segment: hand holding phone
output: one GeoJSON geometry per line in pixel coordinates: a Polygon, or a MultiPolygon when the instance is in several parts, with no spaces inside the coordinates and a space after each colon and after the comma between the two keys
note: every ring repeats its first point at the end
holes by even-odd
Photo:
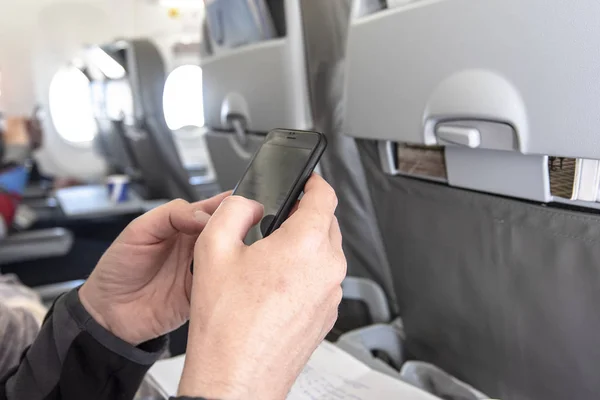
{"type": "Polygon", "coordinates": [[[244,242],[249,245],[262,238],[268,236],[280,226],[288,216],[302,192],[307,181],[317,165],[327,146],[327,142],[325,136],[317,132],[276,129],[269,133],[261,147],[254,156],[243,176],[232,194],[257,201],[264,206],[264,215],[260,223],[253,227],[244,242]]]}
{"type": "Polygon", "coordinates": [[[250,228],[259,222],[263,214],[263,207],[256,202],[237,196],[227,197],[212,216],[196,243],[195,253],[196,271],[190,291],[190,325],[184,372],[179,387],[179,395],[196,396],[218,399],[284,399],[313,352],[334,325],[343,294],[341,286],[346,273],[346,262],[342,247],[342,236],[335,214],[337,199],[332,187],[314,173],[307,182],[304,195],[298,203],[297,211],[287,219],[280,229],[251,246],[246,246],[243,242],[250,228]]]}
{"type": "MultiPolygon", "coordinates": [[[[234,190],[233,195],[238,195],[258,202],[264,206],[264,215],[260,222],[251,228],[243,243],[249,245],[268,236],[278,228],[288,217],[325,150],[328,142],[323,134],[316,132],[277,129],[270,132],[261,146],[252,159],[241,179],[234,190]]],[[[193,274],[193,262],[189,268],[193,274]]]]}

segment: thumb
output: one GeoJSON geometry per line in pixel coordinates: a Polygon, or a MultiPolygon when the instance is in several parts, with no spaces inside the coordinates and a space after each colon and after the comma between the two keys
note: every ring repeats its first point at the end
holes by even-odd
{"type": "Polygon", "coordinates": [[[261,219],[263,215],[263,206],[258,202],[239,196],[230,196],[224,200],[212,216],[200,237],[200,239],[208,240],[210,242],[215,241],[221,244],[243,245],[243,241],[252,226],[256,225],[261,219]]]}
{"type": "Polygon", "coordinates": [[[131,244],[151,244],[163,241],[172,237],[179,233],[192,234],[199,234],[206,219],[203,215],[195,216],[196,208],[185,200],[177,199],[156,208],[148,212],[132,221],[119,237],[131,244]]]}

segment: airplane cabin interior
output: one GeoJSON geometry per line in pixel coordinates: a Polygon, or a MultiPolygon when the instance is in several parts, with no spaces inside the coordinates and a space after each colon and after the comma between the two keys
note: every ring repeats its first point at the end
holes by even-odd
{"type": "MultiPolygon", "coordinates": [[[[321,132],[329,145],[315,170],[335,189],[347,271],[337,321],[323,346],[332,346],[399,391],[345,378],[341,368],[312,380],[301,374],[288,399],[320,399],[583,400],[600,398],[600,380],[595,376],[600,364],[600,317],[595,311],[600,298],[600,121],[598,117],[600,62],[600,2],[588,0],[573,3],[530,0],[23,0],[0,4],[0,149],[1,158],[0,199],[0,237],[0,305],[11,303],[2,286],[26,289],[46,311],[58,297],[82,285],[113,241],[136,218],[176,198],[194,203],[234,189],[269,132],[277,128],[321,132]],[[300,386],[328,381],[318,394],[300,386]],[[415,390],[404,396],[400,384],[415,390]]],[[[169,355],[150,371],[136,399],[158,399],[172,397],[164,372],[185,355],[188,326],[170,333],[169,355]]]]}

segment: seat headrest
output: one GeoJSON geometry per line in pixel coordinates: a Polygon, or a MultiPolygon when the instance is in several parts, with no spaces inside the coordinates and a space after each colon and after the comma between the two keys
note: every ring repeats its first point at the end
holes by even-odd
{"type": "Polygon", "coordinates": [[[142,120],[144,115],[162,115],[163,111],[163,105],[162,103],[165,79],[166,79],[165,64],[163,58],[155,44],[148,40],[141,39],[129,41],[126,53],[126,63],[134,101],[135,115],[137,120],[142,120]]]}

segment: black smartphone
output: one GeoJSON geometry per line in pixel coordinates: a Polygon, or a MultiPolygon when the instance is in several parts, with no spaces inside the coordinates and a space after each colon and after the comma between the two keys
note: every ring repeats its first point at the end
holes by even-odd
{"type": "Polygon", "coordinates": [[[233,194],[257,201],[264,206],[264,215],[260,223],[252,227],[244,242],[249,245],[269,235],[278,228],[287,218],[303,190],[306,183],[319,161],[327,146],[325,135],[317,132],[282,129],[277,129],[270,132],[261,146],[254,156],[244,174],[234,190],[233,194]]]}

